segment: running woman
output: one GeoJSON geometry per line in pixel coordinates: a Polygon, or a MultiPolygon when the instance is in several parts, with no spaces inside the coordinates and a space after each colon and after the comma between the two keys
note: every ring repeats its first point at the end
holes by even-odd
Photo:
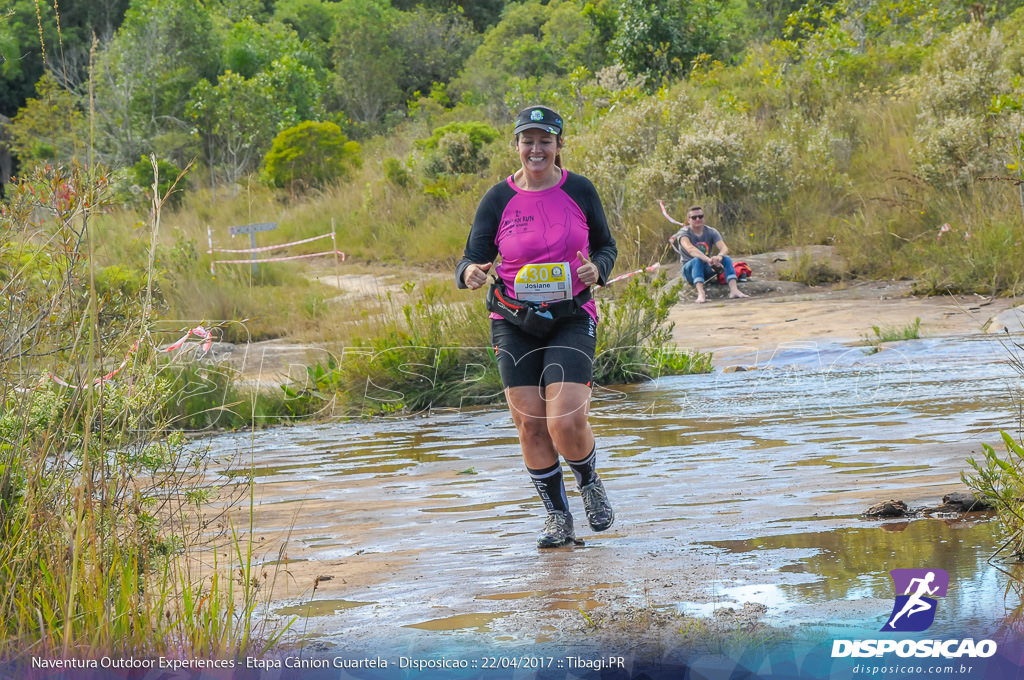
{"type": "Polygon", "coordinates": [[[518,113],[512,133],[522,168],[490,189],[479,204],[462,258],[455,269],[458,288],[478,289],[486,284],[492,269],[508,298],[546,304],[551,309],[569,310],[557,315],[551,330],[539,337],[492,311],[491,337],[509,409],[517,429],[525,465],[548,514],[538,541],[539,548],[553,548],[575,543],[575,532],[559,457],[564,458],[575,477],[590,527],[595,531],[606,531],[616,518],[597,470],[598,451],[588,419],[598,316],[589,287],[607,282],[618,252],[595,187],[587,178],[562,168],[563,120],[556,112],[544,106],[531,106],[518,113]]]}

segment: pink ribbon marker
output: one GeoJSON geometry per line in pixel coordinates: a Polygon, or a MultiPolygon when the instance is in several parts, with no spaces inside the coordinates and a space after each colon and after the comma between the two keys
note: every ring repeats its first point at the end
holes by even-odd
{"type": "Polygon", "coordinates": [[[205,340],[202,346],[203,351],[206,352],[210,350],[213,341],[212,334],[202,326],[198,326],[187,331],[184,336],[174,343],[160,351],[170,352],[181,348],[190,336],[195,335],[205,340]]]}

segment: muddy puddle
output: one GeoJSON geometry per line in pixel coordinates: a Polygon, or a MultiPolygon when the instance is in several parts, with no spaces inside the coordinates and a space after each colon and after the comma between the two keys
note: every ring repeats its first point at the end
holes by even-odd
{"type": "Polygon", "coordinates": [[[730,363],[747,370],[661,379],[640,385],[596,389],[591,420],[600,445],[601,473],[617,511],[616,525],[602,535],[589,532],[577,493],[569,492],[581,547],[541,552],[534,546],[542,511],[524,472],[511,419],[502,409],[448,410],[414,417],[340,421],[213,437],[213,451],[253,470],[257,484],[253,534],[273,587],[274,601],[257,613],[278,622],[297,617],[286,640],[319,651],[427,650],[582,641],[614,611],[645,609],[700,614],[752,602],[767,605],[766,620],[781,625],[879,628],[893,607],[889,568],[942,567],[952,576],[946,607],[957,619],[995,625],[1016,602],[1003,596],[1008,579],[988,560],[1001,541],[997,522],[984,515],[891,521],[866,521],[860,514],[874,502],[898,497],[913,507],[938,505],[943,494],[964,488],[959,476],[983,442],[999,447],[999,429],[1015,429],[1020,418],[1012,396],[1023,393],[1019,378],[1007,363],[1007,350],[989,336],[907,341],[872,354],[859,347],[806,343],[783,346],[770,353],[737,353],[730,363]]]}

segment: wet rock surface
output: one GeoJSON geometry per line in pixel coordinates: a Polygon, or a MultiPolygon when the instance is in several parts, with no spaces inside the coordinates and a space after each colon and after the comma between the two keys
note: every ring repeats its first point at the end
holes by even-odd
{"type": "Polygon", "coordinates": [[[960,513],[986,511],[994,510],[994,506],[990,502],[985,499],[977,497],[973,492],[967,491],[959,491],[947,494],[943,496],[941,505],[934,508],[929,508],[928,512],[960,513]]]}
{"type": "Polygon", "coordinates": [[[905,517],[910,513],[908,506],[903,501],[891,499],[871,506],[864,513],[864,517],[877,518],[905,517]]]}
{"type": "Polygon", "coordinates": [[[884,518],[917,517],[933,515],[952,515],[975,512],[982,512],[994,510],[994,506],[987,500],[979,497],[971,491],[957,491],[944,494],[941,505],[911,508],[901,500],[890,499],[873,505],[863,512],[863,516],[869,518],[884,518]]]}
{"type": "MultiPolygon", "coordinates": [[[[220,437],[213,448],[219,456],[237,450],[256,481],[259,507],[255,518],[262,560],[280,565],[272,615],[316,611],[291,632],[323,650],[361,647],[371,651],[385,644],[416,650],[500,644],[571,646],[573,650],[677,646],[683,629],[712,642],[720,629],[761,631],[793,620],[885,616],[893,606],[887,568],[860,536],[869,531],[907,566],[920,566],[919,542],[934,546],[932,566],[944,566],[945,550],[962,549],[962,540],[909,537],[918,527],[957,530],[969,520],[864,522],[862,512],[871,499],[902,499],[922,508],[955,485],[973,446],[997,437],[1017,416],[1004,401],[1003,367],[985,339],[971,339],[1002,301],[912,298],[906,282],[871,282],[698,305],[683,300],[672,310],[677,344],[715,353],[715,367],[738,365],[752,370],[660,379],[652,383],[596,389],[591,420],[600,445],[601,472],[618,516],[616,525],[602,534],[581,533],[585,546],[538,552],[534,539],[544,520],[522,464],[512,419],[502,409],[423,413],[413,418],[341,421],[220,437]],[[920,316],[925,339],[867,356],[856,342],[873,324],[904,325],[920,316]],[[826,572],[840,562],[849,573],[826,572]]],[[[570,488],[570,504],[580,514],[579,499],[570,488]]],[[[766,270],[752,263],[755,281],[766,270]]],[[[972,554],[950,562],[974,563],[972,554]]],[[[243,513],[234,523],[249,526],[243,513]]]]}

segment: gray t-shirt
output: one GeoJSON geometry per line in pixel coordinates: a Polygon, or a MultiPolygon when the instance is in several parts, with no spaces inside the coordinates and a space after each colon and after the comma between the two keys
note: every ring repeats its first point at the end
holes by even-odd
{"type": "MultiPolygon", "coordinates": [[[[705,255],[711,256],[713,248],[722,238],[719,232],[714,228],[707,226],[704,227],[700,236],[696,236],[688,226],[679,230],[675,235],[676,239],[688,238],[691,244],[692,244],[705,255]]],[[[681,263],[686,263],[694,257],[681,245],[679,246],[681,263]]]]}

